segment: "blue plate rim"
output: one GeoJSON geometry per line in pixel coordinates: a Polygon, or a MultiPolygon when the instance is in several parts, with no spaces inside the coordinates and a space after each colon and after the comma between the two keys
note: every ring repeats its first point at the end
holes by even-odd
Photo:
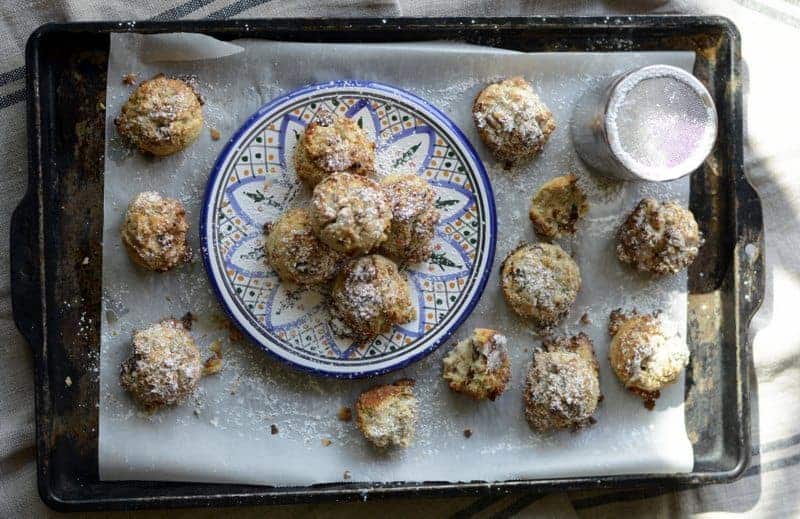
{"type": "Polygon", "coordinates": [[[483,295],[494,265],[497,236],[497,217],[493,186],[484,165],[472,144],[463,132],[446,114],[429,102],[408,91],[388,84],[366,80],[335,80],[310,84],[285,93],[266,103],[250,116],[232,135],[219,153],[208,178],[204,193],[199,225],[200,248],[207,277],[220,305],[228,317],[250,340],[269,356],[301,372],[337,379],[354,379],[378,376],[402,369],[422,359],[437,349],[448,340],[472,313],[483,295]],[[274,351],[243,327],[226,302],[218,282],[213,274],[207,239],[206,224],[212,192],[224,164],[233,151],[237,141],[247,131],[266,113],[287,100],[319,90],[345,87],[370,88],[398,96],[421,106],[438,118],[443,125],[447,127],[464,146],[466,152],[477,166],[478,173],[483,179],[487,190],[486,195],[488,204],[490,237],[488,244],[489,249],[486,267],[480,276],[475,294],[459,316],[439,338],[413,355],[393,365],[381,368],[349,372],[335,372],[303,365],[286,358],[274,351]]]}

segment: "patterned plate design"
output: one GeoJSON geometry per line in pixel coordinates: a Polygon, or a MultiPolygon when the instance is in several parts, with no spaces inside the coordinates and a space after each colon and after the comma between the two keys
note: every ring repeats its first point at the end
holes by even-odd
{"type": "Polygon", "coordinates": [[[491,187],[482,164],[464,135],[446,116],[430,104],[405,91],[373,82],[338,81],[302,88],[274,100],[255,113],[231,139],[216,162],[208,184],[200,226],[203,255],[210,281],[229,316],[263,349],[298,368],[330,376],[348,378],[377,375],[411,364],[443,343],[474,308],[484,288],[492,266],[496,239],[496,217],[491,187]],[[305,126],[319,110],[327,110],[354,119],[376,142],[379,174],[403,168],[426,178],[436,188],[441,216],[431,258],[406,270],[413,298],[417,303],[417,319],[362,345],[333,333],[326,304],[327,287],[305,288],[281,282],[263,259],[263,225],[276,219],[285,209],[308,202],[309,192],[296,178],[293,165],[294,148],[305,126]]]}

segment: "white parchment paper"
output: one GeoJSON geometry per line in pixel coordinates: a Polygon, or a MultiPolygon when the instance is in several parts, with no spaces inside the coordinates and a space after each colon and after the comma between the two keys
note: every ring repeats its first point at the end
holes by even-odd
{"type": "Polygon", "coordinates": [[[180,37],[179,49],[171,49],[169,37],[144,45],[139,35],[113,34],[108,75],[105,188],[99,466],[101,479],[163,480],[295,485],[343,480],[346,470],[352,481],[461,481],[614,474],[687,472],[692,469],[692,449],[684,427],[683,380],[665,390],[651,413],[614,378],[607,361],[609,311],[618,307],[663,311],[663,318],[686,335],[686,274],[656,281],[621,267],[614,254],[614,231],[642,195],[688,201],[688,179],[666,185],[621,183],[602,180],[587,172],[571,147],[568,124],[572,108],[581,92],[605,78],[636,66],[665,63],[692,70],[693,53],[552,53],[526,54],[452,43],[385,45],[326,45],[243,40],[232,42],[245,50],[210,49],[215,59],[200,60],[185,36],[180,37]],[[449,344],[407,369],[371,380],[347,381],[323,379],[294,372],[246,342],[231,342],[201,262],[163,275],[142,272],[130,262],[120,242],[119,229],[127,203],[141,190],[156,190],[184,201],[195,247],[203,191],[214,160],[228,138],[252,112],[276,96],[309,83],[335,79],[370,79],[404,88],[439,106],[465,132],[486,163],[498,203],[499,240],[493,273],[476,311],[458,330],[453,339],[463,338],[477,325],[499,329],[508,336],[514,373],[508,391],[495,402],[478,403],[449,391],[440,376],[441,359],[449,344]],[[530,197],[543,181],[571,171],[578,173],[592,205],[576,236],[561,243],[582,268],[583,286],[573,310],[559,330],[564,333],[586,332],[593,338],[601,369],[601,388],[605,397],[596,415],[597,425],[577,433],[563,432],[543,437],[532,432],[524,420],[522,398],[524,375],[538,341],[528,324],[510,314],[501,298],[497,277],[500,261],[521,241],[536,240],[527,217],[530,197]],[[192,332],[204,350],[216,339],[223,339],[224,372],[202,380],[197,396],[184,405],[148,416],[140,413],[118,384],[119,365],[130,353],[131,331],[168,316],[179,317],[189,310],[198,317],[192,332]],[[143,80],[161,72],[171,75],[195,74],[205,99],[206,129],[188,151],[158,160],[128,150],[115,133],[113,120],[132,88],[121,81],[123,74],[134,73],[143,80]],[[488,81],[514,74],[527,77],[554,113],[558,126],[541,156],[531,165],[505,172],[483,147],[471,122],[470,107],[475,95],[488,81]],[[359,392],[372,385],[402,377],[415,378],[421,406],[416,442],[406,451],[381,454],[367,445],[353,423],[336,419],[341,406],[352,406],[359,392]],[[158,47],[174,59],[186,52],[193,61],[153,61],[158,47]],[[216,128],[223,136],[218,142],[210,139],[208,128],[216,128]],[[578,322],[586,311],[592,324],[578,322]]]}

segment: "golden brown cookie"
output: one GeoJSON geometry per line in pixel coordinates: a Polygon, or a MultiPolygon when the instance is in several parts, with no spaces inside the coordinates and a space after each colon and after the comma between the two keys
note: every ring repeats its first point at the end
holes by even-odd
{"type": "Polygon", "coordinates": [[[188,226],[184,207],[178,200],[162,197],[158,192],[142,192],[129,205],[121,229],[121,238],[132,260],[142,267],[152,271],[165,272],[190,260],[192,255],[186,240],[188,226]]]}
{"type": "Polygon", "coordinates": [[[390,384],[377,386],[365,391],[359,396],[355,406],[357,427],[372,444],[380,448],[394,446],[406,448],[410,445],[414,437],[418,403],[413,391],[414,380],[404,379],[390,384]]]}
{"type": "Polygon", "coordinates": [[[481,138],[497,159],[511,166],[527,161],[539,154],[555,129],[555,121],[551,112],[541,100],[527,81],[520,77],[514,77],[487,86],[476,98],[473,105],[473,118],[481,138]]]}
{"type": "Polygon", "coordinates": [[[118,133],[129,142],[144,152],[159,156],[170,155],[185,148],[197,138],[203,126],[202,100],[193,87],[182,80],[160,74],[151,79],[140,83],[123,106],[119,115],[115,120],[118,133]]]}
{"type": "Polygon", "coordinates": [[[342,258],[341,254],[334,251],[316,237],[308,211],[303,208],[289,209],[273,224],[266,227],[265,250],[267,262],[276,272],[281,280],[302,285],[310,285],[322,283],[330,279],[336,274],[338,263],[342,258]]]}

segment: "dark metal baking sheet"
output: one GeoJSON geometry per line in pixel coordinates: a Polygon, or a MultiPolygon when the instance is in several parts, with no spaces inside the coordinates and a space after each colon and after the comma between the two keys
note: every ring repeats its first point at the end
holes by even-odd
{"type": "Polygon", "coordinates": [[[54,24],[44,25],[31,35],[26,49],[29,153],[29,190],[12,217],[11,244],[12,299],[15,322],[35,351],[37,466],[40,495],[49,506],[61,510],[73,510],[311,502],[405,496],[473,495],[538,490],[545,491],[654,485],[677,487],[735,480],[750,460],[748,371],[752,360],[746,330],[763,297],[763,225],[760,203],[743,172],[742,99],[739,33],[730,21],[718,17],[650,16],[597,18],[561,17],[542,18],[339,20],[306,19],[54,24]],[[97,468],[98,366],[101,285],[103,170],[106,73],[110,32],[201,32],[223,39],[247,37],[316,42],[385,42],[448,39],[525,51],[601,51],[690,50],[696,52],[695,74],[707,85],[717,104],[720,130],[714,153],[692,177],[690,205],[707,240],[689,273],[689,341],[693,356],[687,375],[685,402],[687,432],[693,445],[695,464],[692,473],[460,483],[428,482],[340,483],[302,487],[284,487],[99,480],[97,468]],[[68,374],[73,384],[63,383],[68,374]]]}

